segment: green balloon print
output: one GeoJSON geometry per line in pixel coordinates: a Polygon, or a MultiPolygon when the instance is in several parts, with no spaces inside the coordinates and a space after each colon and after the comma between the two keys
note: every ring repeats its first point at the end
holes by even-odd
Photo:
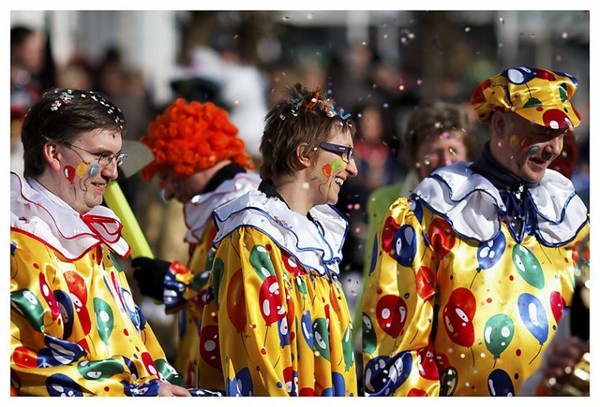
{"type": "Polygon", "coordinates": [[[541,289],[544,287],[545,282],[543,272],[541,265],[533,253],[531,252],[525,247],[517,243],[513,249],[512,254],[512,259],[515,267],[524,280],[529,284],[536,288],[541,289]]]}
{"type": "Polygon", "coordinates": [[[329,336],[327,326],[327,322],[325,318],[318,318],[313,322],[314,342],[314,346],[315,350],[319,352],[320,356],[324,357],[328,361],[330,361],[330,351],[329,336]]]}
{"type": "Polygon", "coordinates": [[[113,359],[106,359],[104,360],[92,361],[86,360],[77,364],[77,368],[82,377],[91,380],[103,380],[124,372],[123,364],[113,359]]]}
{"type": "Polygon", "coordinates": [[[363,353],[368,354],[372,354],[376,347],[377,340],[376,335],[372,321],[367,313],[363,313],[362,326],[363,353]]]}
{"type": "Polygon", "coordinates": [[[488,319],[484,328],[484,338],[485,344],[489,351],[493,354],[495,358],[499,358],[501,353],[506,349],[512,340],[515,332],[513,320],[508,315],[504,314],[496,314],[488,319]]]}
{"type": "Polygon", "coordinates": [[[94,311],[96,319],[96,327],[99,335],[103,342],[107,345],[114,326],[114,318],[112,310],[109,304],[105,301],[100,298],[96,297],[93,299],[94,311]]]}
{"type": "Polygon", "coordinates": [[[219,304],[218,300],[220,283],[222,279],[224,268],[224,264],[223,259],[219,257],[215,259],[212,270],[212,276],[213,280],[212,283],[213,289],[213,293],[215,298],[216,304],[219,304]]]}
{"type": "Polygon", "coordinates": [[[267,251],[265,247],[261,245],[257,245],[252,248],[250,256],[250,262],[261,279],[262,281],[271,275],[275,275],[275,273],[273,265],[267,251]]]}
{"type": "Polygon", "coordinates": [[[30,289],[23,289],[21,290],[15,291],[10,294],[11,309],[26,319],[34,329],[40,332],[44,332],[44,324],[43,322],[44,310],[38,298],[30,289]]]}
{"type": "Polygon", "coordinates": [[[295,280],[298,291],[304,295],[308,294],[308,290],[305,282],[302,276],[296,276],[295,280]]]}
{"type": "Polygon", "coordinates": [[[344,333],[342,345],[343,353],[343,357],[345,365],[345,371],[349,371],[349,370],[353,365],[354,360],[353,358],[353,354],[352,337],[350,327],[348,327],[344,333]]]}

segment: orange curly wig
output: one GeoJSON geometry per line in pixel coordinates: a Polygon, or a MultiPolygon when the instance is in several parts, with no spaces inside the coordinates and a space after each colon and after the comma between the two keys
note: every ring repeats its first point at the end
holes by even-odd
{"type": "Polygon", "coordinates": [[[211,102],[202,103],[195,101],[188,103],[182,98],[177,98],[167,109],[148,125],[147,134],[141,138],[141,142],[148,146],[153,152],[154,160],[142,170],[142,176],[147,180],[151,180],[158,171],[164,168],[170,168],[176,178],[185,178],[199,171],[209,168],[222,161],[228,159],[247,169],[253,169],[254,165],[245,150],[245,142],[237,136],[238,130],[229,120],[228,113],[211,102]]]}

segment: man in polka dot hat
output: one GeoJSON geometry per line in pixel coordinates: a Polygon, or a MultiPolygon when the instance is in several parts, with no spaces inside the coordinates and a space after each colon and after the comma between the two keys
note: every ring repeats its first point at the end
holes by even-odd
{"type": "MultiPolygon", "coordinates": [[[[583,257],[578,247],[589,238],[588,210],[576,193],[570,180],[548,167],[561,152],[565,134],[580,124],[581,118],[571,103],[578,81],[571,75],[538,68],[515,67],[481,82],[472,95],[471,102],[481,122],[488,124],[490,137],[474,162],[458,162],[436,170],[419,184],[409,198],[399,198],[389,208],[378,234],[363,304],[363,346],[366,395],[495,396],[519,395],[521,386],[539,367],[561,320],[564,308],[570,306],[583,257]]],[[[564,352],[584,353],[587,344],[564,352]]],[[[564,349],[554,348],[550,352],[560,355],[564,349]]]]}

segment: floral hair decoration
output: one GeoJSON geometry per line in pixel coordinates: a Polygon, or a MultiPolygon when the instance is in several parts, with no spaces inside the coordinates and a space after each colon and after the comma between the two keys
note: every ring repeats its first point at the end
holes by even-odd
{"type": "Polygon", "coordinates": [[[224,160],[230,159],[244,168],[253,169],[254,165],[245,150],[245,142],[237,136],[238,130],[229,120],[228,113],[211,102],[202,103],[195,101],[188,103],[182,98],[178,98],[149,124],[146,135],[141,138],[141,142],[148,146],[153,152],[154,160],[142,170],[142,176],[148,181],[160,170],[164,168],[170,169],[175,177],[182,178],[189,176],[197,172],[211,167],[224,160]]]}
{"type": "Polygon", "coordinates": [[[339,112],[336,111],[334,105],[334,100],[330,98],[324,99],[320,99],[320,91],[316,90],[310,102],[307,103],[303,100],[295,98],[290,102],[291,106],[291,112],[294,117],[298,117],[298,112],[301,107],[303,107],[307,110],[312,110],[317,108],[324,112],[327,116],[331,118],[337,115],[344,121],[348,119],[351,115],[350,113],[345,114],[344,110],[342,107],[339,112]]]}

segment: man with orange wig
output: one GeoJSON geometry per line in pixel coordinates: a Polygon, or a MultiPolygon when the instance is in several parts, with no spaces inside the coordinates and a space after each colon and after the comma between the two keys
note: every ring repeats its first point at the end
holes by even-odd
{"type": "Polygon", "coordinates": [[[244,141],[238,137],[238,129],[230,122],[228,113],[211,102],[203,103],[192,101],[188,103],[179,97],[149,124],[147,134],[140,140],[153,151],[154,160],[141,171],[145,180],[150,180],[155,176],[159,177],[164,199],[175,199],[184,205],[183,214],[187,230],[184,240],[189,244],[189,259],[186,265],[176,261],[172,262],[144,257],[133,258],[132,267],[141,292],[164,303],[166,313],[179,312],[178,324],[179,343],[175,366],[189,386],[195,387],[197,376],[196,370],[200,360],[199,340],[202,312],[205,303],[206,287],[213,259],[212,241],[216,233],[211,214],[215,208],[257,187],[260,181],[259,176],[246,171],[254,169],[254,165],[246,151],[244,141]]]}

